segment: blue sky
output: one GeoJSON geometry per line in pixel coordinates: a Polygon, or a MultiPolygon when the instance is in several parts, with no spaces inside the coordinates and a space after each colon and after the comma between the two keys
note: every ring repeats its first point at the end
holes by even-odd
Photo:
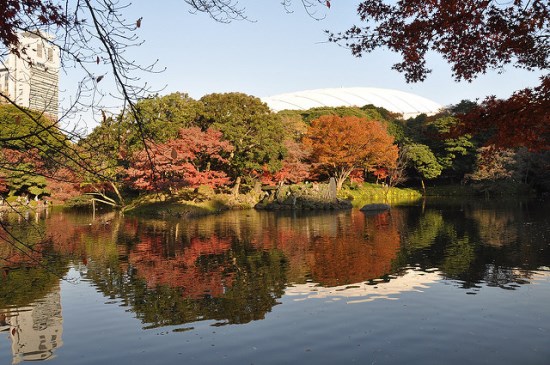
{"type": "Polygon", "coordinates": [[[310,89],[334,87],[373,87],[397,89],[421,95],[444,105],[454,104],[463,99],[474,99],[492,95],[507,97],[516,89],[537,85],[540,74],[509,68],[501,75],[494,72],[481,76],[473,82],[455,82],[451,75],[450,68],[438,55],[429,55],[428,64],[434,70],[424,83],[407,84],[402,74],[392,70],[391,66],[399,60],[398,56],[387,51],[378,51],[360,58],[354,58],[347,49],[327,41],[323,30],[344,30],[359,20],[356,14],[356,1],[343,1],[333,0],[331,9],[319,8],[317,15],[326,15],[325,19],[318,21],[308,16],[298,2],[294,2],[291,14],[286,13],[279,0],[240,1],[251,21],[238,21],[227,24],[217,23],[204,14],[190,14],[188,5],[180,0],[165,0],[161,2],[147,1],[134,2],[125,12],[129,20],[143,17],[142,25],[137,34],[146,42],[130,55],[144,65],[158,60],[159,67],[167,67],[163,73],[143,76],[143,80],[164,94],[177,91],[184,92],[197,99],[209,93],[238,91],[260,97],[310,89]]]}

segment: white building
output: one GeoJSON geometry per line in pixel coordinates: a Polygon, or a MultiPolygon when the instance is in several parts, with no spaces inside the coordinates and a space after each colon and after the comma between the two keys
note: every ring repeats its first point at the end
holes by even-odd
{"type": "Polygon", "coordinates": [[[20,106],[45,113],[57,121],[58,109],[58,100],[60,57],[59,48],[48,41],[46,37],[41,37],[35,34],[26,32],[19,35],[20,45],[20,56],[10,53],[7,58],[0,63],[0,92],[5,95],[20,106]]]}
{"type": "Polygon", "coordinates": [[[283,110],[306,110],[311,108],[324,107],[330,107],[353,106],[360,107],[371,104],[377,107],[382,107],[389,111],[400,114],[406,119],[422,114],[432,115],[437,113],[442,107],[442,105],[423,97],[413,94],[396,90],[378,88],[358,87],[350,88],[331,88],[311,90],[282,94],[260,99],[264,102],[275,112],[283,110]]]}

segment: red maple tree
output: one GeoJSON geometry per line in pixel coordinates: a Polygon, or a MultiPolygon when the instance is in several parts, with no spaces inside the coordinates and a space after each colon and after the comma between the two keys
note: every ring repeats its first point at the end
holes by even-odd
{"type": "Polygon", "coordinates": [[[9,191],[6,180],[5,181],[5,176],[2,176],[0,173],[0,194],[4,194],[8,192],[9,191]]]}
{"type": "Polygon", "coordinates": [[[200,185],[206,185],[217,187],[229,183],[229,178],[222,169],[228,161],[227,157],[234,149],[228,141],[223,141],[221,132],[211,129],[204,131],[197,127],[179,130],[179,138],[160,144],[149,144],[149,156],[146,151],[140,151],[133,156],[133,161],[128,171],[128,178],[134,188],[141,190],[156,191],[167,190],[171,191],[183,187],[196,187],[200,185]]]}
{"type": "Polygon", "coordinates": [[[493,97],[489,97],[468,113],[460,116],[462,122],[457,128],[455,133],[474,133],[488,130],[492,135],[486,144],[501,147],[525,147],[535,151],[550,150],[550,76],[543,77],[541,86],[533,88],[528,88],[515,92],[508,100],[500,100],[493,97]]]}
{"type": "Polygon", "coordinates": [[[55,203],[62,203],[70,199],[81,195],[83,190],[80,187],[81,180],[73,170],[64,166],[47,174],[46,180],[50,195],[50,199],[55,203]]]}
{"type": "Polygon", "coordinates": [[[283,183],[287,182],[295,184],[302,182],[309,178],[311,174],[311,165],[306,161],[309,155],[309,153],[304,145],[292,139],[288,139],[283,142],[287,152],[287,153],[282,162],[282,167],[279,171],[272,173],[265,167],[261,179],[261,183],[269,185],[274,185],[278,183],[283,183]]]}
{"type": "Polygon", "coordinates": [[[59,27],[65,25],[69,25],[71,21],[64,9],[60,6],[50,1],[36,0],[0,0],[0,9],[2,9],[2,21],[0,21],[0,41],[8,48],[19,55],[18,45],[19,41],[17,33],[28,26],[27,19],[33,18],[35,27],[41,25],[53,25],[59,27]]]}

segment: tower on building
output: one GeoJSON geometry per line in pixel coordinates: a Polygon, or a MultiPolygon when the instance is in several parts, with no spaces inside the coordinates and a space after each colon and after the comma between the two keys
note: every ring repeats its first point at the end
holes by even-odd
{"type": "Polygon", "coordinates": [[[0,64],[0,92],[18,105],[43,113],[56,120],[58,115],[58,106],[60,55],[59,48],[51,42],[49,37],[43,34],[25,32],[19,35],[19,56],[12,52],[0,64]]]}

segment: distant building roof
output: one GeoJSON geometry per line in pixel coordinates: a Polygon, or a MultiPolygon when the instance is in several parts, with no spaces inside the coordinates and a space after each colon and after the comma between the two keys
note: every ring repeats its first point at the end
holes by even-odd
{"type": "Polygon", "coordinates": [[[355,87],[351,88],[331,88],[311,90],[282,94],[269,97],[260,98],[274,111],[289,110],[305,110],[317,107],[329,107],[352,106],[361,107],[365,105],[372,104],[377,107],[382,107],[392,112],[398,113],[402,114],[404,118],[414,117],[423,113],[430,115],[437,113],[442,107],[440,104],[426,98],[413,94],[401,91],[389,89],[361,87],[355,87]]]}

